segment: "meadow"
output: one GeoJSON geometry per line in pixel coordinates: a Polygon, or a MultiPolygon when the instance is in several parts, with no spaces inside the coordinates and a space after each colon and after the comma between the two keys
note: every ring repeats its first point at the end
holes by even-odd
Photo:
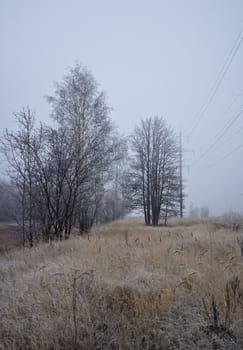
{"type": "Polygon", "coordinates": [[[1,252],[0,259],[0,350],[35,349],[41,350],[70,349],[152,349],[243,349],[243,258],[241,254],[241,233],[234,230],[222,220],[191,221],[187,219],[170,221],[168,227],[146,227],[142,220],[130,218],[93,228],[89,235],[75,236],[66,241],[42,243],[32,249],[17,247],[1,252]]]}

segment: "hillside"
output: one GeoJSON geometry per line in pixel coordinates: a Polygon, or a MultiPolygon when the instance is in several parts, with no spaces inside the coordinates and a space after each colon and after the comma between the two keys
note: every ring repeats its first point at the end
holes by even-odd
{"type": "Polygon", "coordinates": [[[33,248],[15,248],[0,255],[0,348],[5,350],[24,349],[154,349],[243,349],[243,260],[240,249],[241,234],[225,227],[222,222],[204,221],[175,221],[170,223],[169,227],[147,227],[138,219],[128,219],[94,228],[89,236],[75,237],[66,241],[41,244],[33,248]]]}

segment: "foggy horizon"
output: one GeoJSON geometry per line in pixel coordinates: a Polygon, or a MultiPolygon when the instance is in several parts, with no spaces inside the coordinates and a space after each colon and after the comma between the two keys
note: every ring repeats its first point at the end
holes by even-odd
{"type": "MultiPolygon", "coordinates": [[[[93,1],[88,2],[80,1],[23,1],[12,1],[0,1],[1,71],[1,135],[6,128],[15,129],[13,113],[28,105],[35,111],[37,120],[50,124],[50,109],[44,97],[54,93],[54,82],[61,82],[68,68],[79,62],[90,71],[98,83],[100,89],[106,92],[112,119],[122,134],[129,135],[140,120],[152,116],[162,116],[177,134],[182,133],[183,147],[183,175],[186,187],[186,213],[189,213],[191,202],[196,207],[208,206],[211,215],[219,215],[229,211],[243,213],[243,191],[242,184],[243,166],[241,162],[243,149],[242,139],[243,127],[242,118],[243,96],[243,53],[242,48],[243,4],[241,0],[225,1],[136,1],[131,2],[93,1]]],[[[0,176],[4,175],[5,167],[2,162],[0,176]]]]}

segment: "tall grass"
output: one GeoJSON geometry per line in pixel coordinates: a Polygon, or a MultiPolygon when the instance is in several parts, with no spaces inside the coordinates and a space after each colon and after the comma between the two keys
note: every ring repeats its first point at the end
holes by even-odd
{"type": "Polygon", "coordinates": [[[76,237],[64,242],[45,243],[31,249],[25,248],[11,250],[0,256],[1,269],[0,274],[0,349],[160,349],[243,349],[243,287],[242,283],[243,265],[239,241],[240,234],[224,227],[223,223],[208,221],[201,222],[177,221],[172,222],[169,227],[146,227],[137,219],[130,219],[96,227],[89,236],[76,237]]]}

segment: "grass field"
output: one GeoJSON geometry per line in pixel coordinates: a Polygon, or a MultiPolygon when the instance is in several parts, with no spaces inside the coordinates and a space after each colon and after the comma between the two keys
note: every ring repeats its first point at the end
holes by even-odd
{"type": "Polygon", "coordinates": [[[241,234],[226,227],[223,222],[178,220],[170,223],[169,227],[145,227],[140,219],[128,219],[94,228],[89,236],[75,237],[67,241],[45,243],[33,248],[14,248],[0,255],[0,349],[152,349],[243,349],[243,260],[240,249],[241,234]]]}
{"type": "Polygon", "coordinates": [[[12,247],[21,245],[21,239],[17,233],[17,227],[15,223],[11,223],[1,222],[0,225],[0,253],[12,248],[12,247]]]}

